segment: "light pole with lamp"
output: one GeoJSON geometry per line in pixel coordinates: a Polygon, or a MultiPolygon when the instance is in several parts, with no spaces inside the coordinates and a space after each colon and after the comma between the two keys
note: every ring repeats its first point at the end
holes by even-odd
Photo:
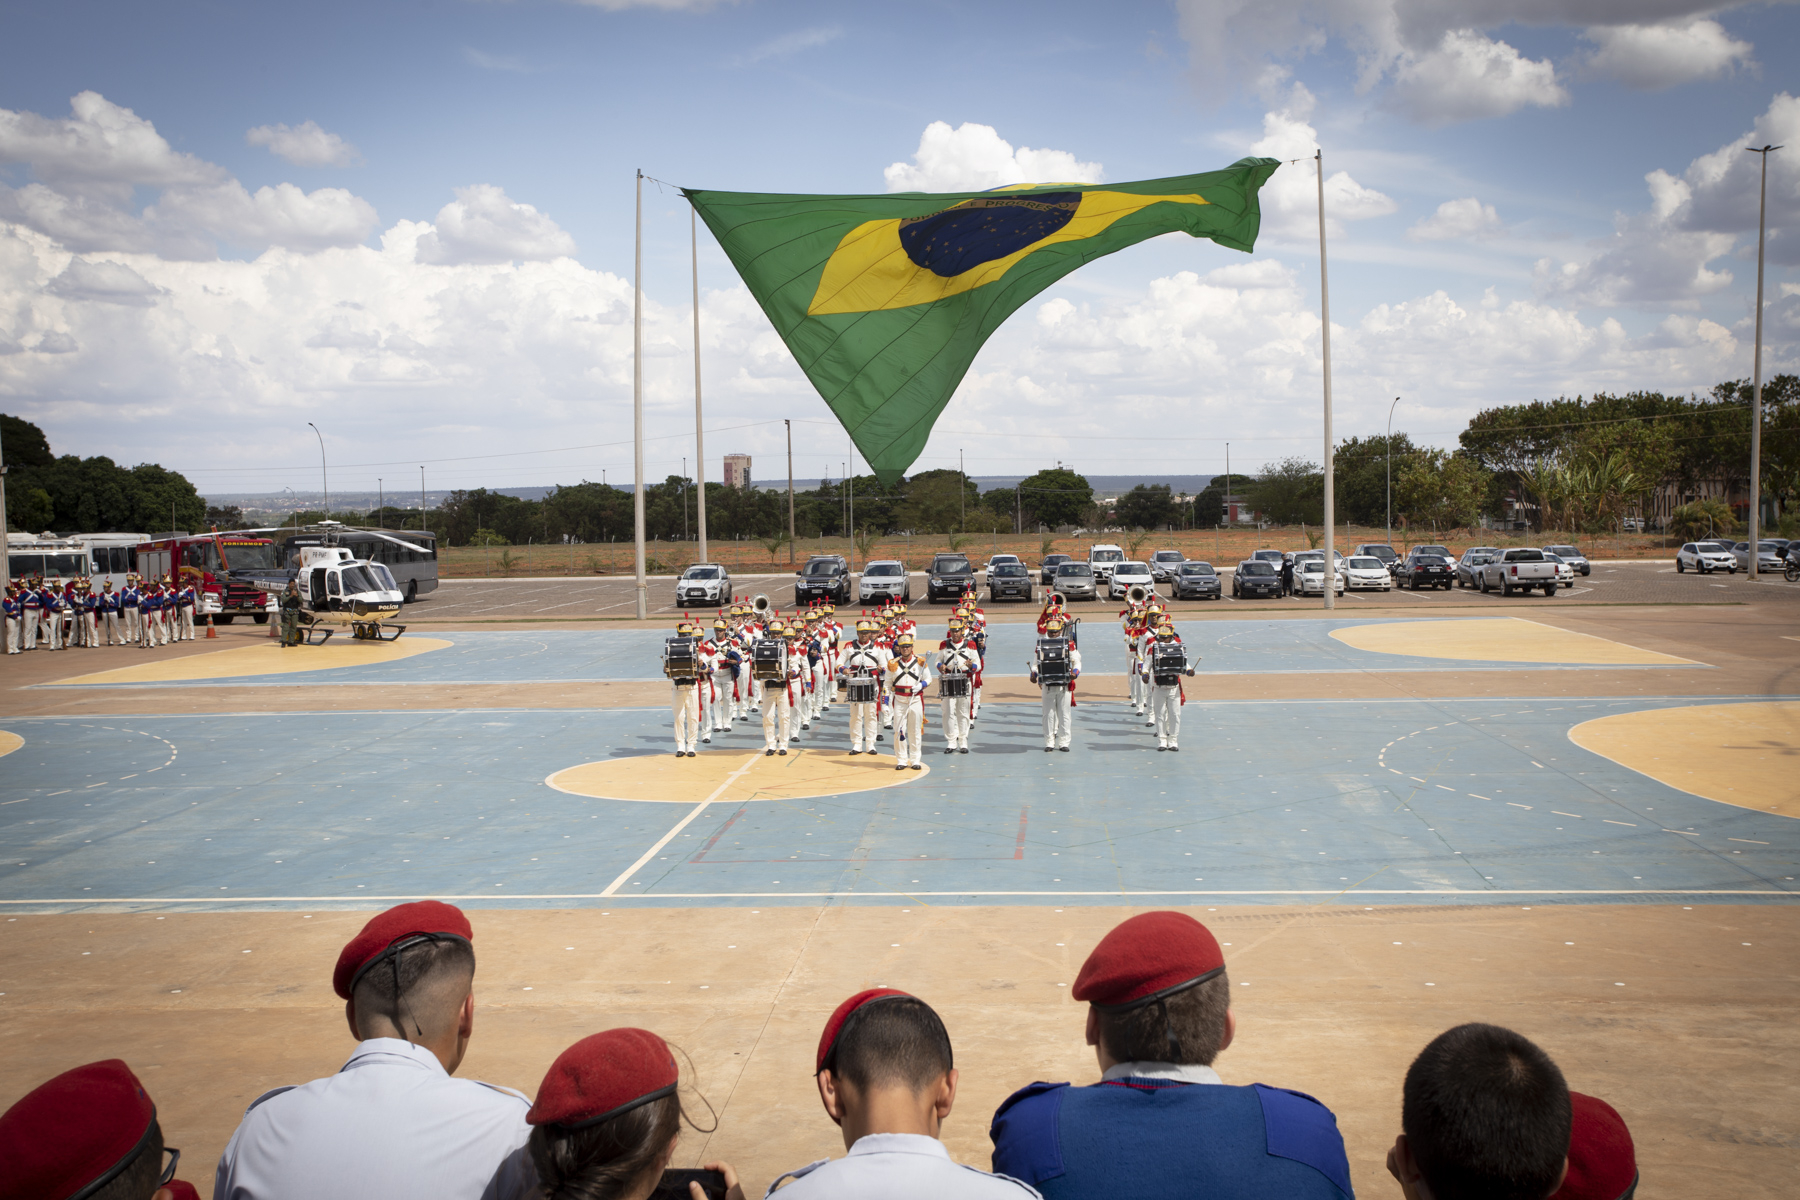
{"type": "Polygon", "coordinates": [[[328,480],[325,451],[323,444],[322,435],[315,424],[310,421],[306,423],[314,429],[319,441],[321,452],[321,466],[323,497],[323,512],[325,521],[330,519],[329,504],[328,480]]]}
{"type": "Polygon", "coordinates": [[[1396,397],[1390,406],[1385,447],[1386,451],[1386,471],[1387,539],[1390,549],[1392,540],[1391,529],[1392,516],[1391,491],[1391,439],[1392,415],[1401,397],[1396,397]]]}
{"type": "Polygon", "coordinates": [[[1764,279],[1764,253],[1766,234],[1766,180],[1768,155],[1782,146],[1767,145],[1745,149],[1762,157],[1759,209],[1758,267],[1757,276],[1753,381],[1753,414],[1751,434],[1750,495],[1748,532],[1747,577],[1754,581],[1758,576],[1760,521],[1760,466],[1762,410],[1762,384],[1761,373],[1764,279]]]}

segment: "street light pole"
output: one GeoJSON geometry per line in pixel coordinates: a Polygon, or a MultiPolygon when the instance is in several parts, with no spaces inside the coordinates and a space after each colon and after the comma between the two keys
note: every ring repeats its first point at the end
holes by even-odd
{"type": "Polygon", "coordinates": [[[308,425],[314,429],[320,443],[324,520],[330,520],[328,484],[325,449],[323,445],[322,435],[315,424],[309,421],[308,425]]]}
{"type": "Polygon", "coordinates": [[[966,531],[966,487],[967,479],[964,464],[964,452],[959,447],[959,531],[966,531]]]}
{"type": "Polygon", "coordinates": [[[783,419],[786,428],[787,448],[789,525],[788,535],[789,565],[794,565],[795,557],[795,547],[794,542],[796,530],[795,518],[791,433],[791,420],[783,419]]]}
{"type": "Polygon", "coordinates": [[[1748,577],[1754,581],[1758,575],[1760,520],[1760,474],[1761,430],[1763,416],[1761,367],[1764,294],[1764,255],[1766,236],[1766,182],[1768,154],[1782,146],[1766,145],[1760,148],[1750,147],[1747,151],[1761,155],[1761,175],[1759,211],[1758,260],[1755,321],[1755,339],[1753,377],[1753,415],[1751,435],[1750,498],[1748,533],[1748,577]]]}
{"type": "Polygon", "coordinates": [[[1321,319],[1323,384],[1323,480],[1324,556],[1327,573],[1322,586],[1324,608],[1331,611],[1335,606],[1335,582],[1336,566],[1334,541],[1335,509],[1334,450],[1333,439],[1328,287],[1326,253],[1326,222],[1324,204],[1322,148],[1317,151],[1320,255],[1321,259],[1321,319]]]}
{"type": "Polygon", "coordinates": [[[1393,412],[1401,397],[1396,397],[1391,405],[1387,428],[1386,451],[1387,458],[1386,469],[1387,541],[1391,547],[1392,538],[1391,533],[1392,508],[1391,501],[1391,429],[1393,412]]]}

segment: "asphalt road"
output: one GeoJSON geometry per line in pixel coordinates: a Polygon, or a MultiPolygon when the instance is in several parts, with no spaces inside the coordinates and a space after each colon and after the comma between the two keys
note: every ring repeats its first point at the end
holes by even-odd
{"type": "MultiPolygon", "coordinates": [[[[1669,561],[1596,562],[1591,576],[1577,576],[1573,588],[1565,588],[1553,599],[1537,594],[1507,598],[1460,588],[1441,591],[1352,592],[1337,600],[1345,612],[1368,606],[1405,606],[1425,613],[1438,606],[1507,606],[1508,611],[1542,605],[1706,603],[1764,601],[1784,597],[1800,604],[1800,583],[1789,584],[1777,576],[1752,581],[1742,575],[1677,574],[1669,561]]],[[[540,578],[446,580],[404,612],[404,619],[415,621],[503,621],[511,619],[628,618],[636,614],[632,579],[614,576],[584,579],[540,578]]],[[[783,611],[793,608],[793,574],[734,575],[732,591],[744,597],[764,592],[783,611]]],[[[1275,610],[1318,610],[1319,597],[1234,601],[1229,595],[1229,568],[1224,572],[1226,596],[1220,601],[1179,601],[1174,608],[1203,610],[1238,605],[1275,610]]],[[[647,598],[652,614],[672,616],[685,610],[673,603],[673,577],[652,577],[647,598]]],[[[1036,604],[988,601],[984,591],[981,600],[991,619],[1012,611],[1035,613],[1036,604]]],[[[920,613],[943,608],[924,603],[925,575],[917,571],[910,577],[914,610],[920,613]]],[[[1120,600],[1073,603],[1073,611],[1086,615],[1117,612],[1120,600]]],[[[697,615],[711,610],[690,608],[697,615]]],[[[1166,584],[1157,590],[1167,598],[1166,584]]]]}

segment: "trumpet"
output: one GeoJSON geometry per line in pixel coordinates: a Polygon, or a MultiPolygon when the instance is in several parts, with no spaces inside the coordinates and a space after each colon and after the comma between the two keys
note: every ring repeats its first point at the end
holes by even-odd
{"type": "Polygon", "coordinates": [[[1150,594],[1148,590],[1141,585],[1133,585],[1127,589],[1126,598],[1129,604],[1140,605],[1147,601],[1150,594]]]}
{"type": "Polygon", "coordinates": [[[750,605],[753,612],[759,617],[766,615],[772,607],[772,602],[766,594],[757,593],[752,599],[750,605]]]}

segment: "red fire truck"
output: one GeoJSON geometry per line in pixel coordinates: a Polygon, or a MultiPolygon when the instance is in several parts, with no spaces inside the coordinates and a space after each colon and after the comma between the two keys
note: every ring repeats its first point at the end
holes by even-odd
{"type": "Polygon", "coordinates": [[[212,614],[217,624],[230,624],[238,614],[248,614],[258,625],[268,621],[266,593],[244,584],[225,585],[219,577],[224,570],[275,569],[276,549],[269,538],[216,532],[204,534],[173,533],[157,535],[137,546],[137,572],[146,579],[159,580],[166,576],[195,584],[200,594],[199,615],[212,614]]]}

